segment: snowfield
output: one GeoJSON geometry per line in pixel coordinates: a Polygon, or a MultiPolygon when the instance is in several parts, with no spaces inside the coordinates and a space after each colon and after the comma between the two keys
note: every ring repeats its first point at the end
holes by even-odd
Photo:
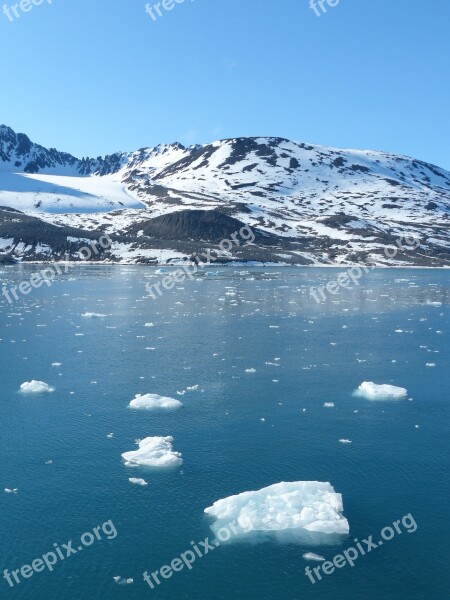
{"type": "MultiPolygon", "coordinates": [[[[197,240],[194,234],[177,232],[165,239],[145,234],[147,223],[156,218],[192,211],[216,211],[279,240],[279,246],[262,255],[244,259],[291,264],[351,264],[372,260],[383,265],[405,265],[450,266],[450,234],[448,228],[450,209],[450,172],[433,165],[409,157],[382,152],[337,149],[278,138],[235,138],[186,148],[177,143],[81,160],[68,154],[40,146],[5,126],[0,126],[0,206],[20,211],[45,223],[60,227],[119,235],[109,259],[120,262],[169,262],[173,259],[188,259],[193,251],[184,242],[197,240]],[[412,236],[421,240],[420,252],[404,251],[393,256],[383,253],[386,248],[395,249],[398,238],[412,236]]],[[[0,213],[0,248],[15,249],[17,255],[36,254],[36,249],[19,248],[19,240],[2,233],[0,213]]],[[[226,258],[242,260],[235,252],[226,258]]]]}

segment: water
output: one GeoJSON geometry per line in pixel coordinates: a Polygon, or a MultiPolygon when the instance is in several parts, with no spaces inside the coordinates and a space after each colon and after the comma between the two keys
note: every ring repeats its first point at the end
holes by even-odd
{"type": "MultiPolygon", "coordinates": [[[[346,289],[319,306],[309,296],[309,285],[320,286],[338,275],[334,269],[221,269],[218,275],[201,275],[154,301],[145,296],[144,284],[161,278],[152,267],[79,267],[10,305],[0,296],[0,363],[2,367],[0,394],[0,571],[17,569],[73,538],[75,549],[82,534],[111,519],[117,530],[117,538],[98,541],[62,562],[11,587],[0,578],[1,598],[33,600],[157,599],[172,600],[298,600],[306,598],[360,600],[438,600],[448,596],[449,501],[449,271],[379,270],[366,275],[354,290],[346,289]],[[227,544],[198,559],[191,571],[183,569],[153,591],[142,580],[143,571],[155,571],[212,534],[202,510],[218,499],[282,481],[328,480],[344,497],[345,514],[351,525],[351,536],[312,546],[300,541],[271,539],[227,544]],[[371,534],[378,540],[380,530],[410,512],[419,526],[415,533],[404,532],[359,560],[313,585],[305,575],[304,552],[315,552],[329,559],[371,534]],[[173,435],[175,450],[183,452],[183,469],[158,473],[124,466],[120,453],[135,449],[135,439],[155,435],[173,435]],[[413,401],[374,403],[351,395],[363,380],[406,386],[413,401]],[[144,413],[126,409],[135,394],[151,392],[182,399],[185,408],[173,413],[144,413]],[[17,393],[22,382],[42,379],[57,389],[54,393],[35,396],[17,393]],[[149,487],[131,486],[128,477],[145,477],[149,487]],[[113,576],[134,578],[133,585],[116,585],[113,576]],[[85,312],[105,313],[105,318],[82,318],[85,312]],[[18,494],[3,493],[4,488],[19,488],[18,494]],[[351,446],[338,443],[341,437],[353,440],[351,446]],[[335,402],[335,409],[323,408],[324,402],[335,402]],[[197,391],[177,392],[198,384],[197,391]]],[[[39,267],[2,267],[3,284],[9,286],[28,278],[39,267]]]]}

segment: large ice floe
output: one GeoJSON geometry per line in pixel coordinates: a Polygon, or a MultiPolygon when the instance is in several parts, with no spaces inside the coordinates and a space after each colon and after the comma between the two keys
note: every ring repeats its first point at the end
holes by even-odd
{"type": "Polygon", "coordinates": [[[33,394],[50,393],[55,391],[55,389],[45,382],[33,380],[32,381],[21,384],[20,389],[21,392],[27,394],[33,394]]]}
{"type": "Polygon", "coordinates": [[[129,408],[141,410],[156,410],[160,409],[173,410],[182,407],[183,405],[180,401],[169,397],[160,396],[157,394],[149,394],[142,395],[138,394],[129,404],[129,408]]]}
{"type": "Polygon", "coordinates": [[[358,388],[355,393],[358,396],[371,400],[402,400],[409,394],[406,388],[385,384],[376,384],[372,382],[363,382],[358,388]]]}
{"type": "Polygon", "coordinates": [[[148,437],[137,442],[139,447],[138,450],[126,452],[121,455],[127,466],[145,466],[157,468],[167,468],[180,466],[184,463],[180,452],[174,452],[172,447],[173,439],[170,435],[166,437],[148,437]]]}
{"type": "Polygon", "coordinates": [[[206,508],[204,512],[216,519],[213,529],[220,527],[229,527],[233,530],[232,522],[238,529],[238,536],[247,535],[253,532],[278,532],[288,530],[304,530],[308,532],[313,532],[329,534],[349,534],[349,523],[343,515],[343,503],[341,494],[337,493],[329,482],[305,481],[289,482],[282,482],[269,486],[257,491],[250,491],[216,501],[211,507],[206,508]]]}

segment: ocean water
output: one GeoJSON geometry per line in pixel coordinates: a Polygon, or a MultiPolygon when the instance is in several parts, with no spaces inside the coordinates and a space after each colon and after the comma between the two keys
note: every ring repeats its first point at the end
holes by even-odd
{"type": "MultiPolygon", "coordinates": [[[[118,532],[58,562],[51,573],[46,569],[11,586],[0,576],[0,598],[32,600],[160,599],[165,600],[291,600],[310,599],[355,600],[442,600],[449,595],[450,402],[449,335],[449,272],[425,270],[377,270],[365,275],[354,289],[345,289],[318,305],[310,298],[309,287],[322,285],[336,277],[337,269],[215,269],[216,274],[205,273],[152,301],[143,287],[163,277],[150,267],[80,267],[11,304],[0,295],[0,573],[16,570],[71,540],[77,549],[81,535],[110,520],[118,532]],[[220,498],[280,482],[301,480],[329,481],[342,496],[351,535],[305,539],[249,538],[222,545],[152,590],[142,579],[143,571],[155,571],[212,534],[204,509],[220,498]],[[402,534],[313,585],[305,574],[305,552],[314,552],[329,559],[368,536],[380,539],[380,531],[408,513],[414,517],[418,531],[402,534]],[[159,472],[125,466],[120,454],[136,448],[134,440],[155,435],[174,436],[174,449],[183,453],[183,468],[159,472]],[[352,395],[363,380],[407,387],[408,399],[395,402],[372,402],[352,395]],[[135,394],[149,392],[179,398],[185,406],[177,412],[139,412],[126,407],[135,394]],[[55,387],[54,393],[34,395],[19,394],[21,383],[38,379],[55,387]],[[143,477],[150,483],[146,488],[129,484],[128,477],[143,477]],[[117,585],[113,577],[134,578],[132,585],[117,585]],[[101,318],[82,317],[87,312],[106,315],[101,318]],[[18,488],[18,493],[4,493],[4,488],[18,488]],[[324,402],[334,402],[335,408],[324,408],[324,402]]],[[[28,278],[40,267],[0,267],[2,284],[8,287],[28,278]]]]}

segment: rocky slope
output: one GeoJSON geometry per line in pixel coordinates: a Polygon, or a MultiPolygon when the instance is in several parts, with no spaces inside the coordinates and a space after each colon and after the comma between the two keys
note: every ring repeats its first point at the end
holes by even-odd
{"type": "Polygon", "coordinates": [[[334,264],[375,263],[384,265],[450,266],[450,172],[412,158],[380,152],[334,149],[277,138],[239,138],[186,148],[179,144],[166,145],[103,157],[79,159],[69,154],[35,144],[24,134],[17,134],[5,125],[0,128],[0,261],[23,260],[48,260],[66,255],[75,260],[83,241],[109,233],[112,246],[102,254],[101,260],[153,263],[189,260],[193,254],[215,248],[222,262],[250,260],[291,264],[334,264]],[[246,225],[255,230],[253,242],[224,249],[218,244],[246,225]]]}

